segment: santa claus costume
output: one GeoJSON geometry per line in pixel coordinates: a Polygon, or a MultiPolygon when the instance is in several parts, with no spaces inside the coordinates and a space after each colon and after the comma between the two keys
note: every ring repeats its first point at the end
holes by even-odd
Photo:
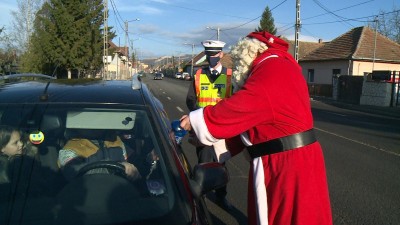
{"type": "Polygon", "coordinates": [[[285,41],[266,32],[252,32],[232,49],[232,56],[236,67],[234,72],[236,91],[231,98],[225,99],[214,106],[208,106],[189,113],[191,126],[202,143],[208,145],[213,145],[222,162],[244,150],[251,156],[248,189],[248,215],[249,225],[332,225],[332,218],[323,152],[313,133],[313,120],[307,86],[299,65],[287,51],[288,45],[285,41]]]}

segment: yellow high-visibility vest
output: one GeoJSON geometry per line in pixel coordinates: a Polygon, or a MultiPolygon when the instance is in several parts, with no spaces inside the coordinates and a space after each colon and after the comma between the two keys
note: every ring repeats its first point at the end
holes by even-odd
{"type": "Polygon", "coordinates": [[[202,72],[202,68],[196,71],[195,80],[195,85],[197,100],[197,107],[204,107],[208,105],[214,105],[223,99],[231,96],[232,92],[231,84],[231,80],[232,70],[228,68],[226,74],[221,73],[215,81],[211,83],[206,74],[202,72]]]}

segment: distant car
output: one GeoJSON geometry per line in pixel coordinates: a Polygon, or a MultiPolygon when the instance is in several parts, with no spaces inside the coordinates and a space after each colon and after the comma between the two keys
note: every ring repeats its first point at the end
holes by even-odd
{"type": "MultiPolygon", "coordinates": [[[[10,77],[0,77],[0,104],[0,127],[5,125],[17,128],[21,133],[27,148],[37,151],[37,157],[33,158],[27,155],[16,155],[9,158],[0,153],[0,224],[51,225],[95,225],[135,224],[146,225],[163,224],[186,225],[207,225],[212,223],[204,201],[204,194],[227,183],[229,178],[226,168],[220,163],[207,163],[197,165],[192,169],[177,138],[177,130],[169,120],[162,104],[134,74],[132,81],[124,80],[79,79],[67,80],[44,76],[22,75],[10,77]],[[71,180],[66,180],[59,166],[59,151],[72,136],[80,137],[79,130],[101,130],[118,136],[119,141],[126,147],[126,160],[137,166],[142,178],[135,181],[128,180],[123,165],[114,161],[102,161],[92,162],[81,168],[79,174],[71,180]]],[[[114,143],[111,135],[98,135],[96,139],[98,143],[114,143]]],[[[89,142],[82,146],[93,149],[93,142],[89,142]]]]}
{"type": "Polygon", "coordinates": [[[182,79],[187,80],[191,80],[191,77],[189,73],[185,72],[182,74],[182,79]]]}
{"type": "Polygon", "coordinates": [[[163,77],[162,73],[157,73],[155,74],[153,79],[156,80],[162,80],[163,78],[163,77]]]}
{"type": "Polygon", "coordinates": [[[183,77],[181,73],[179,73],[179,72],[175,74],[175,78],[178,79],[182,79],[182,77],[183,77]]]}

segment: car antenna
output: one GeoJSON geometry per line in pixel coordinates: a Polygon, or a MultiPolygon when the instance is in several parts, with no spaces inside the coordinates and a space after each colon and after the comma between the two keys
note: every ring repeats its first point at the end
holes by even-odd
{"type": "Polygon", "coordinates": [[[39,98],[40,98],[40,101],[47,101],[49,97],[49,93],[48,95],[47,91],[50,84],[50,82],[47,82],[44,92],[41,94],[39,98]]]}
{"type": "Polygon", "coordinates": [[[58,63],[54,70],[51,76],[54,77],[54,76],[59,65],[58,63]]]}

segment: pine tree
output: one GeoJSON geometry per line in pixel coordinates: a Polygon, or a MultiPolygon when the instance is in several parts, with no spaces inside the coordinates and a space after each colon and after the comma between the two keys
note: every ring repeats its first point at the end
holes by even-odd
{"type": "Polygon", "coordinates": [[[259,32],[264,31],[268,32],[274,35],[276,34],[277,30],[274,24],[274,20],[272,16],[272,14],[268,6],[267,6],[264,11],[262,15],[262,17],[260,21],[260,25],[258,27],[255,31],[259,32]]]}
{"type": "Polygon", "coordinates": [[[36,18],[34,35],[32,37],[32,51],[31,55],[35,55],[35,62],[29,67],[35,67],[36,70],[49,72],[49,68],[55,69],[57,67],[59,71],[66,71],[70,79],[72,70],[93,70],[98,69],[102,62],[103,39],[101,26],[103,25],[103,8],[102,0],[90,0],[86,1],[76,0],[49,0],[44,3],[36,18]]]}

